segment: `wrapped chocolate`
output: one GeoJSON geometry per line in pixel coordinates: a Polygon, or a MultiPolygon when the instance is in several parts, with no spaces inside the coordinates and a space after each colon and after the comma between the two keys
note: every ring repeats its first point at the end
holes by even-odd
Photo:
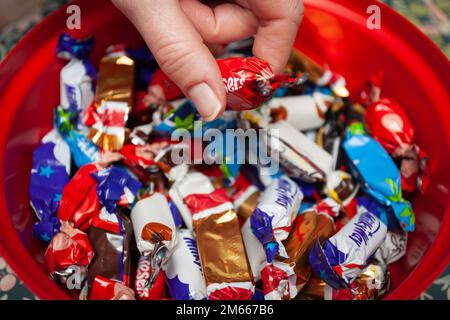
{"type": "Polygon", "coordinates": [[[288,238],[283,241],[288,257],[284,259],[278,259],[272,264],[267,265],[262,272],[265,298],[267,300],[293,299],[303,288],[309,280],[312,274],[312,270],[309,261],[309,256],[313,243],[318,239],[328,239],[334,232],[334,224],[331,218],[326,212],[322,212],[322,207],[316,206],[297,216],[288,238]]]}
{"type": "Polygon", "coordinates": [[[374,200],[369,198],[358,198],[358,214],[337,233],[322,244],[320,243],[319,239],[315,241],[310,254],[310,263],[314,273],[335,289],[346,288],[360,275],[362,271],[367,265],[370,259],[383,242],[386,236],[387,230],[385,214],[382,207],[374,200]]]}
{"type": "Polygon", "coordinates": [[[87,267],[93,258],[94,256],[94,251],[90,243],[87,235],[83,232],[74,228],[70,222],[61,222],[60,232],[53,237],[48,246],[44,256],[46,266],[52,277],[63,283],[67,281],[70,276],[76,273],[80,281],[83,281],[86,277],[87,267]]]}
{"type": "Polygon", "coordinates": [[[136,146],[142,146],[149,142],[149,136],[153,129],[153,127],[151,123],[147,124],[141,125],[140,126],[134,127],[130,134],[129,139],[131,143],[132,144],[136,146]]]}
{"type": "Polygon", "coordinates": [[[324,186],[324,190],[327,195],[337,202],[346,205],[353,199],[359,190],[359,185],[356,185],[352,178],[352,176],[344,171],[337,170],[330,173],[327,177],[327,181],[324,186]]]}
{"type": "Polygon", "coordinates": [[[254,57],[252,58],[230,58],[217,60],[222,76],[227,93],[227,108],[232,110],[239,111],[254,109],[258,107],[271,98],[277,88],[293,86],[299,86],[306,81],[306,77],[302,76],[296,78],[292,78],[286,75],[274,75],[269,63],[260,59],[254,57]]]}
{"type": "Polygon", "coordinates": [[[42,143],[33,151],[33,163],[31,171],[29,193],[30,203],[39,221],[33,227],[33,234],[45,242],[49,242],[54,235],[59,232],[59,220],[56,215],[65,185],[68,183],[69,179],[71,164],[71,160],[69,147],[56,130],[53,130],[42,139],[42,143]]]}
{"type": "Polygon", "coordinates": [[[394,214],[403,230],[410,232],[414,230],[415,219],[412,210],[411,204],[402,198],[402,192],[400,172],[394,162],[386,151],[377,141],[365,134],[363,127],[361,123],[354,123],[348,128],[346,139],[343,144],[343,148],[349,160],[349,165],[355,175],[360,181],[365,191],[383,205],[388,207],[394,214]]]}
{"type": "MultiPolygon", "coordinates": [[[[227,108],[236,111],[240,111],[254,109],[260,106],[266,101],[271,98],[277,88],[284,87],[300,86],[306,81],[306,77],[302,75],[296,78],[291,77],[287,75],[274,75],[269,63],[255,57],[250,58],[232,57],[233,58],[217,59],[217,63],[221,72],[224,84],[227,94],[227,108]]],[[[166,86],[157,86],[151,89],[162,90],[156,95],[170,101],[172,99],[180,97],[180,89],[166,76],[161,78],[158,82],[163,82],[166,86]]]]}
{"type": "Polygon", "coordinates": [[[266,252],[262,244],[259,240],[253,233],[251,226],[251,222],[248,218],[243,225],[241,229],[242,238],[244,243],[249,263],[255,282],[261,280],[261,271],[267,264],[266,252]]]}
{"type": "Polygon", "coordinates": [[[137,194],[142,186],[139,182],[132,177],[130,175],[126,170],[113,166],[90,174],[97,183],[96,191],[100,202],[105,208],[107,212],[114,213],[118,203],[125,206],[134,202],[137,194]]]}
{"type": "Polygon", "coordinates": [[[173,151],[178,154],[187,146],[183,144],[171,144],[165,148],[161,149],[155,158],[155,162],[161,169],[169,180],[170,181],[178,181],[183,179],[187,173],[189,168],[188,164],[182,163],[174,163],[172,156],[173,151]]]}
{"type": "Polygon", "coordinates": [[[131,217],[137,246],[141,254],[149,259],[151,263],[151,276],[147,285],[152,285],[156,279],[162,267],[167,261],[173,251],[177,240],[177,232],[176,228],[169,205],[165,196],[159,193],[155,193],[147,197],[142,199],[136,203],[131,212],[131,217]]]}
{"type": "Polygon", "coordinates": [[[313,274],[309,279],[305,286],[303,288],[295,298],[295,300],[324,300],[325,288],[327,286],[325,282],[321,279],[313,274]]]}
{"type": "Polygon", "coordinates": [[[402,181],[402,189],[405,191],[413,191],[417,189],[424,193],[429,185],[430,175],[430,171],[428,157],[426,153],[414,143],[414,129],[405,113],[396,100],[386,98],[382,98],[369,106],[366,111],[365,120],[369,133],[380,143],[393,158],[401,160],[400,170],[402,181]]]}
{"type": "Polygon", "coordinates": [[[141,146],[137,146],[132,144],[125,144],[120,151],[123,156],[134,164],[139,166],[145,169],[147,167],[155,164],[154,157],[162,148],[167,146],[167,143],[161,146],[158,142],[156,145],[145,144],[141,146]]]}
{"type": "Polygon", "coordinates": [[[131,243],[133,230],[130,219],[125,214],[109,213],[104,210],[102,210],[94,220],[88,232],[90,242],[95,252],[95,256],[88,268],[88,286],[92,293],[92,287],[97,276],[101,276],[107,279],[120,283],[125,286],[129,286],[131,271],[131,243]]]}
{"type": "Polygon", "coordinates": [[[388,231],[385,240],[376,253],[375,256],[378,261],[382,262],[387,265],[396,262],[406,254],[406,250],[408,233],[401,231],[388,231]]]}
{"type": "Polygon", "coordinates": [[[96,276],[93,281],[91,293],[89,297],[90,300],[135,300],[135,294],[132,289],[128,287],[117,281],[105,278],[101,276],[96,276]]]}
{"type": "Polygon", "coordinates": [[[193,227],[197,240],[199,254],[206,285],[206,291],[209,300],[248,300],[252,298],[254,291],[253,279],[241,234],[237,214],[233,211],[233,206],[223,189],[219,189],[209,193],[193,193],[184,198],[184,202],[191,213],[193,218],[193,227]]]}
{"type": "Polygon", "coordinates": [[[178,181],[174,183],[169,192],[170,197],[180,213],[187,228],[192,229],[192,214],[189,209],[184,202],[184,198],[192,194],[208,194],[213,192],[214,188],[207,176],[201,173],[197,172],[189,172],[183,179],[178,181]]]}
{"type": "MultiPolygon", "coordinates": [[[[62,68],[60,75],[60,105],[66,110],[76,113],[81,116],[83,112],[87,109],[94,99],[95,82],[97,77],[97,72],[95,68],[88,59],[94,47],[94,38],[90,38],[79,40],[64,32],[59,39],[56,51],[57,56],[62,59],[70,61],[62,68]]],[[[77,120],[81,121],[81,117],[77,120]]]]}
{"type": "Polygon", "coordinates": [[[335,289],[328,285],[325,286],[324,291],[324,300],[371,300],[382,299],[387,293],[390,288],[390,273],[388,272],[387,265],[379,264],[376,262],[368,265],[348,288],[335,289]]]}
{"type": "Polygon", "coordinates": [[[99,70],[99,76],[94,104],[91,107],[85,115],[84,123],[92,128],[88,137],[103,150],[116,151],[120,150],[124,143],[125,139],[125,127],[129,112],[133,102],[133,94],[135,65],[134,61],[123,52],[112,52],[106,56],[101,60],[99,70]]]}
{"type": "Polygon", "coordinates": [[[63,192],[57,214],[59,219],[63,222],[68,221],[72,223],[74,227],[81,230],[85,230],[89,228],[91,224],[93,216],[97,214],[101,209],[96,190],[97,184],[90,174],[97,172],[99,168],[94,164],[82,166],[65,187],[63,192]]]}
{"type": "Polygon", "coordinates": [[[299,130],[309,130],[321,127],[325,122],[325,114],[329,109],[334,98],[333,96],[329,96],[317,90],[311,94],[296,96],[274,97],[267,103],[269,106],[272,119],[272,122],[276,122],[281,120],[285,120],[299,130]]]}
{"type": "Polygon", "coordinates": [[[177,243],[170,258],[164,268],[167,283],[170,294],[173,299],[180,300],[203,300],[207,298],[205,280],[203,276],[196,240],[191,230],[183,229],[178,231],[177,236],[177,243]]]}
{"type": "Polygon", "coordinates": [[[267,261],[271,263],[276,255],[286,258],[289,258],[282,241],[288,237],[292,224],[299,209],[303,196],[296,183],[287,177],[281,177],[273,182],[261,195],[257,207],[250,218],[252,231],[258,239],[263,245],[266,252],[267,261]]]}
{"type": "Polygon", "coordinates": [[[325,181],[327,176],[332,170],[333,159],[329,153],[325,151],[286,121],[279,121],[279,122],[269,125],[267,129],[266,143],[269,150],[271,150],[270,154],[278,154],[280,163],[286,170],[289,175],[296,176],[306,182],[313,183],[325,181]]]}
{"type": "Polygon", "coordinates": [[[346,88],[346,83],[345,78],[341,75],[330,70],[328,66],[324,67],[321,66],[312,59],[302,52],[298,50],[294,50],[292,54],[288,64],[288,66],[296,72],[307,72],[310,80],[318,86],[329,86],[332,90],[335,95],[339,97],[345,98],[349,96],[349,92],[346,88]]]}
{"type": "Polygon", "coordinates": [[[66,110],[61,106],[56,108],[54,118],[55,126],[68,145],[70,149],[72,157],[77,167],[80,168],[84,165],[101,160],[100,159],[100,154],[97,146],[90,141],[84,134],[76,130],[77,119],[78,115],[77,112],[66,110]]]}
{"type": "Polygon", "coordinates": [[[148,285],[150,278],[152,274],[151,264],[147,257],[141,256],[139,259],[136,273],[135,286],[135,290],[136,296],[138,300],[159,300],[165,297],[166,286],[165,281],[165,276],[163,271],[159,273],[151,288],[148,285]]]}

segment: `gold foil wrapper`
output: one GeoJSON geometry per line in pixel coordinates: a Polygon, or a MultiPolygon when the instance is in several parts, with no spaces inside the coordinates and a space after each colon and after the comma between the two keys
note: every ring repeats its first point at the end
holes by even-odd
{"type": "Polygon", "coordinates": [[[325,289],[326,283],[321,279],[313,274],[308,281],[301,291],[295,298],[295,300],[324,300],[325,289]]]}
{"type": "Polygon", "coordinates": [[[125,136],[123,135],[110,135],[103,132],[103,131],[92,128],[91,129],[88,138],[94,143],[99,146],[104,150],[111,151],[116,151],[120,150],[123,146],[125,140],[125,136]]]}
{"type": "Polygon", "coordinates": [[[193,221],[193,228],[196,235],[198,249],[203,272],[207,286],[214,283],[253,282],[253,278],[246,253],[241,234],[237,215],[234,211],[230,210],[222,213],[212,214],[206,217],[193,221]]]}
{"type": "Polygon", "coordinates": [[[303,213],[297,217],[292,228],[290,235],[283,243],[286,249],[289,258],[282,261],[292,267],[297,277],[296,282],[297,291],[301,291],[309,280],[312,274],[312,269],[309,262],[309,254],[314,241],[318,238],[322,239],[326,239],[332,236],[335,231],[333,221],[328,217],[311,210],[303,213]]]}
{"type": "Polygon", "coordinates": [[[101,60],[99,70],[99,78],[97,84],[95,103],[95,107],[98,108],[106,101],[124,102],[131,106],[132,104],[134,83],[135,65],[134,61],[130,58],[124,55],[119,56],[106,56],[101,60]]]}
{"type": "Polygon", "coordinates": [[[252,215],[257,205],[257,202],[259,198],[260,194],[260,192],[256,191],[250,195],[237,209],[237,213],[245,222],[252,215]]]}
{"type": "MultiPolygon", "coordinates": [[[[125,103],[128,107],[128,111],[126,112],[124,121],[127,121],[129,111],[133,103],[134,80],[135,72],[135,64],[133,60],[124,55],[119,56],[111,55],[103,58],[100,63],[99,72],[99,78],[97,83],[96,96],[94,102],[95,109],[97,110],[106,102],[120,102],[125,103]]],[[[104,150],[111,151],[117,151],[121,149],[124,143],[126,131],[124,127],[123,133],[114,134],[110,134],[99,128],[92,128],[89,134],[89,139],[104,150]]]]}
{"type": "Polygon", "coordinates": [[[390,287],[390,274],[386,271],[385,267],[380,266],[376,264],[369,264],[364,270],[358,277],[355,281],[356,286],[352,290],[355,296],[355,300],[370,300],[381,299],[388,291],[390,287]]]}

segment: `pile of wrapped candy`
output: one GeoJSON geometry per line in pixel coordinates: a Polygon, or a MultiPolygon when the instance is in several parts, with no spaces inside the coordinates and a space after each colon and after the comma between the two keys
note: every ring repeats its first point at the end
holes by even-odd
{"type": "Polygon", "coordinates": [[[217,59],[227,93],[227,109],[222,116],[199,129],[196,108],[159,68],[148,49],[112,45],[96,67],[89,59],[95,45],[92,38],[79,40],[62,34],[56,52],[58,58],[67,61],[60,74],[60,105],[54,110],[54,127],[34,151],[30,182],[30,203],[38,218],[32,233],[47,245],[45,263],[51,277],[81,299],[175,299],[179,300],[228,299],[379,299],[390,290],[389,265],[405,255],[407,233],[414,231],[414,214],[410,202],[404,198],[426,190],[429,180],[429,166],[426,154],[414,142],[414,129],[399,104],[392,98],[383,96],[381,72],[369,79],[351,99],[343,77],[326,67],[322,67],[300,51],[294,51],[284,74],[274,75],[268,63],[251,56],[252,40],[237,42],[221,48],[217,59]],[[238,148],[223,148],[214,153],[207,153],[208,144],[202,135],[208,127],[224,133],[229,129],[256,129],[270,153],[268,161],[250,162],[251,155],[258,158],[260,145],[245,147],[243,162],[233,161],[238,148]],[[187,161],[174,161],[173,152],[193,149],[198,148],[187,161]],[[173,141],[173,135],[181,131],[191,133],[192,141],[173,141]],[[204,164],[207,157],[222,160],[211,165],[204,164]]]}

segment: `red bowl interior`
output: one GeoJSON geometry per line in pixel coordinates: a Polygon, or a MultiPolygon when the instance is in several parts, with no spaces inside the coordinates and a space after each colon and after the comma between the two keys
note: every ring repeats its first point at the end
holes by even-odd
{"type": "MultiPolygon", "coordinates": [[[[321,0],[305,0],[305,16],[295,45],[321,63],[327,62],[332,69],[346,76],[350,91],[355,92],[371,74],[381,69],[385,71],[384,95],[396,98],[402,105],[416,129],[416,141],[430,156],[432,176],[431,186],[425,195],[415,197],[413,202],[417,220],[416,231],[409,236],[407,255],[391,267],[393,287],[388,299],[409,299],[417,297],[449,262],[450,219],[449,204],[450,173],[448,169],[450,137],[450,126],[445,122],[450,120],[449,96],[450,68],[448,60],[438,48],[408,22],[386,6],[377,2],[342,0],[331,1],[321,0]],[[381,30],[369,30],[366,26],[366,8],[376,2],[381,9],[381,30]]],[[[44,245],[32,236],[31,228],[36,218],[29,205],[28,191],[33,149],[52,126],[52,111],[59,101],[59,72],[63,64],[55,58],[54,53],[58,37],[66,28],[67,12],[63,9],[48,18],[24,38],[0,67],[0,176],[4,182],[0,186],[0,252],[28,287],[42,299],[67,299],[70,295],[50,279],[43,263],[44,245]]],[[[82,37],[93,34],[96,39],[96,49],[93,56],[93,62],[97,64],[108,45],[121,42],[136,45],[143,42],[134,28],[107,0],[76,0],[82,11],[82,29],[72,34],[82,37]]]]}

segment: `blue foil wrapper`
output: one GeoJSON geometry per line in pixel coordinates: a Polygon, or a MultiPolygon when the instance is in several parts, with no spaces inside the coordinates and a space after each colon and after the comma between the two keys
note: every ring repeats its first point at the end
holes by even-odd
{"type": "Polygon", "coordinates": [[[262,243],[266,253],[267,260],[270,264],[272,262],[279,250],[279,245],[274,239],[272,225],[272,220],[274,218],[258,208],[257,207],[250,218],[252,231],[258,240],[262,243]]]}
{"type": "Polygon", "coordinates": [[[53,131],[43,139],[43,143],[34,150],[33,157],[33,163],[31,172],[29,192],[30,200],[31,205],[40,221],[33,226],[33,231],[36,236],[45,242],[49,242],[55,233],[59,233],[59,221],[56,216],[64,187],[69,182],[70,164],[71,159],[68,146],[55,130],[53,131]]]}
{"type": "Polygon", "coordinates": [[[106,209],[110,213],[114,213],[118,202],[126,191],[134,197],[139,191],[142,186],[140,182],[131,177],[129,173],[126,170],[113,166],[91,174],[92,178],[96,181],[97,185],[96,191],[100,202],[106,209]]]}
{"type": "Polygon", "coordinates": [[[73,37],[67,33],[63,33],[60,37],[57,45],[56,52],[57,56],[67,59],[76,58],[80,60],[85,59],[89,57],[93,50],[95,45],[95,41],[93,37],[81,40],[73,37]]]}
{"type": "Polygon", "coordinates": [[[177,207],[173,201],[171,199],[169,202],[169,206],[171,210],[172,215],[176,227],[179,228],[183,226],[183,222],[182,217],[177,207]]]}
{"type": "Polygon", "coordinates": [[[411,204],[402,198],[401,177],[399,170],[390,156],[378,142],[366,134],[361,123],[353,123],[346,132],[346,138],[343,144],[343,148],[349,160],[349,165],[356,178],[360,180],[365,192],[392,211],[404,231],[409,232],[414,231],[415,219],[411,204]]]}
{"type": "Polygon", "coordinates": [[[83,134],[75,129],[78,117],[78,113],[75,111],[66,110],[60,106],[56,108],[55,115],[55,126],[69,147],[74,161],[77,167],[80,168],[84,165],[100,160],[99,147],[93,143],[83,134]]]}
{"type": "Polygon", "coordinates": [[[271,263],[277,254],[282,257],[289,258],[282,242],[288,237],[293,221],[297,214],[304,196],[295,182],[285,176],[278,179],[274,180],[260,196],[257,207],[250,218],[251,229],[256,238],[259,240],[265,249],[267,261],[271,263]]]}
{"type": "MultiPolygon", "coordinates": [[[[61,83],[61,104],[64,108],[73,112],[77,112],[81,114],[92,102],[94,98],[95,86],[98,77],[97,70],[88,59],[93,50],[95,43],[94,38],[89,38],[80,40],[75,38],[64,32],[59,39],[56,51],[57,57],[70,61],[61,71],[60,79],[61,83]]],[[[78,124],[82,127],[81,119],[81,115],[78,120],[78,124]]]]}

